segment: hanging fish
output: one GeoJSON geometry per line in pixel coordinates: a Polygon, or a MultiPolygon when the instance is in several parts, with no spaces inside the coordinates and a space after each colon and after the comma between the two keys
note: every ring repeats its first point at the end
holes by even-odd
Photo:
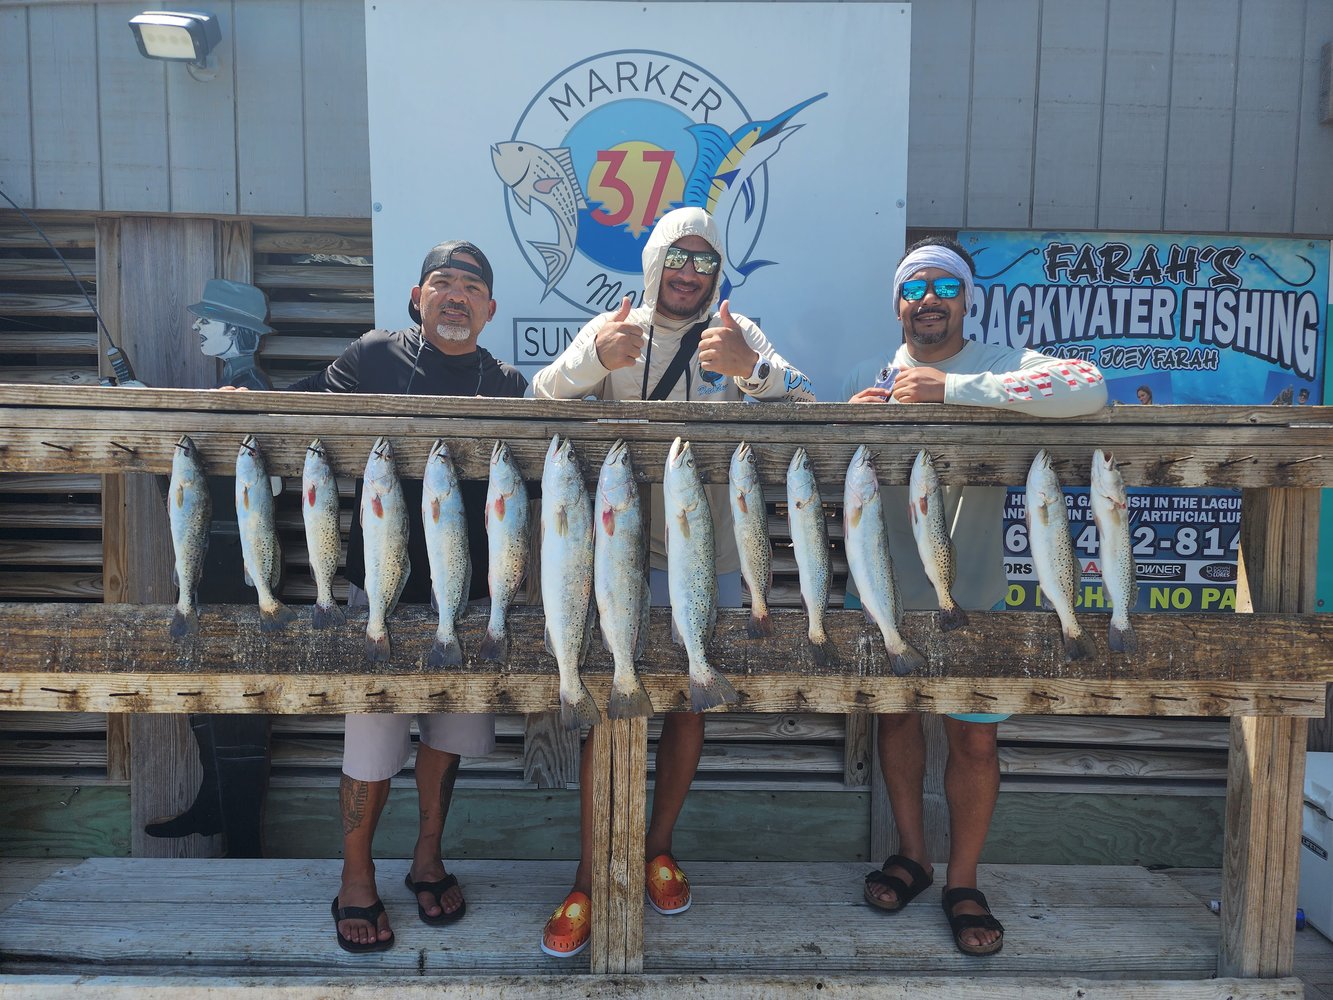
{"type": "Polygon", "coordinates": [[[1039,451],[1030,468],[1026,483],[1026,514],[1030,549],[1044,604],[1054,609],[1062,625],[1066,662],[1095,655],[1095,646],[1079,624],[1074,611],[1082,575],[1073,548],[1064,496],[1045,449],[1039,451]]]}
{"type": "Polygon", "coordinates": [[[956,602],[951,592],[955,580],[956,564],[955,548],[945,520],[942,488],[931,457],[927,451],[920,450],[912,467],[909,484],[909,519],[919,555],[927,577],[933,585],[941,610],[937,619],[941,632],[951,631],[967,624],[967,614],[956,602]]]}
{"type": "Polygon", "coordinates": [[[169,634],[177,639],[198,633],[197,591],[207,548],[211,521],[212,503],[202,458],[192,440],[183,434],[175,445],[167,502],[174,555],[174,577],[178,587],[178,599],[169,634]]]}
{"type": "Polygon", "coordinates": [[[274,496],[281,486],[269,478],[257,438],[247,434],[241,445],[237,457],[235,487],[236,508],[246,581],[257,590],[261,621],[260,626],[262,633],[280,629],[296,617],[295,612],[281,603],[273,593],[279,582],[281,571],[281,555],[274,514],[274,496]]]}
{"type": "Polygon", "coordinates": [[[1113,609],[1109,627],[1109,646],[1112,651],[1132,653],[1138,650],[1137,638],[1129,618],[1129,611],[1135,607],[1138,599],[1138,588],[1126,491],[1121,473],[1113,458],[1096,449],[1092,459],[1090,502],[1100,541],[1100,558],[1103,583],[1111,597],[1113,609]]]}
{"type": "Polygon", "coordinates": [[[479,649],[479,657],[484,661],[505,663],[508,657],[507,613],[521,586],[527,571],[529,547],[529,505],[526,484],[505,442],[497,441],[492,451],[485,515],[488,543],[488,580],[491,605],[487,631],[479,649]]]}
{"type": "Polygon", "coordinates": [[[751,614],[746,632],[753,638],[771,636],[772,630],[767,600],[772,580],[772,556],[763,491],[753,451],[747,442],[742,442],[734,452],[729,469],[729,498],[733,520],[733,531],[740,559],[742,575],[749,589],[751,600],[751,614]]]}
{"type": "Polygon", "coordinates": [[[541,584],[546,626],[546,647],[556,659],[559,671],[560,710],[562,722],[569,730],[599,723],[601,716],[579,673],[591,627],[594,548],[591,501],[585,486],[578,457],[570,443],[555,436],[550,443],[543,469],[541,511],[542,531],[541,554],[541,584]]]}
{"type": "Polygon", "coordinates": [[[846,476],[844,500],[844,542],[850,572],[856,586],[867,619],[878,626],[882,634],[893,672],[901,677],[926,667],[926,659],[899,632],[903,609],[893,569],[883,517],[883,505],[873,453],[861,445],[854,454],[846,476]]]}
{"type": "Polygon", "coordinates": [[[607,715],[611,719],[650,716],[654,709],[634,663],[642,654],[646,641],[650,593],[648,583],[646,531],[630,452],[623,441],[617,440],[610,448],[600,472],[595,499],[594,520],[594,587],[600,628],[606,648],[613,657],[614,669],[607,715]]]}
{"type": "Polygon", "coordinates": [[[466,517],[461,494],[461,486],[446,443],[437,439],[431,449],[423,478],[422,517],[434,599],[439,616],[435,641],[425,663],[432,668],[460,665],[463,661],[463,651],[457,635],[457,624],[466,609],[471,581],[471,564],[466,517]]]}
{"type": "Polygon", "coordinates": [[[802,603],[808,619],[808,636],[815,665],[827,665],[835,659],[834,648],[827,634],[825,622],[831,579],[831,559],[825,518],[820,495],[810,459],[805,449],[798,447],[789,464],[787,475],[787,505],[789,528],[798,571],[802,603]]]}
{"type": "Polygon", "coordinates": [[[360,516],[363,535],[365,562],[365,587],[369,608],[366,644],[367,658],[373,662],[387,662],[392,655],[387,620],[395,608],[410,574],[408,550],[408,515],[401,485],[394,462],[393,448],[387,438],[379,437],[374,443],[365,468],[360,516]]]}
{"type": "Polygon", "coordinates": [[[344,624],[347,617],[334,598],[332,586],[340,561],[341,541],[339,497],[335,477],[321,441],[317,438],[307,447],[302,476],[302,513],[311,573],[316,585],[316,600],[312,615],[313,628],[319,629],[344,624]]]}

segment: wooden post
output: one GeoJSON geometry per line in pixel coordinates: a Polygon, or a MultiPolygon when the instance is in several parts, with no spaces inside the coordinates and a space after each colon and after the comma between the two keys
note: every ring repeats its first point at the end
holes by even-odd
{"type": "MultiPolygon", "coordinates": [[[[248,246],[247,240],[221,240],[212,221],[176,218],[128,218],[98,222],[98,292],[104,318],[141,379],[150,386],[211,389],[216,383],[217,361],[200,353],[186,306],[197,299],[207,279],[217,276],[217,255],[224,242],[234,248],[248,246]]],[[[152,839],[144,833],[144,825],[153,818],[178,813],[191,803],[201,778],[198,751],[184,715],[137,715],[130,717],[131,849],[135,856],[209,856],[217,853],[217,838],[152,839]]],[[[144,475],[104,477],[103,505],[104,601],[111,603],[157,603],[174,601],[171,549],[162,492],[155,477],[144,475]]],[[[109,742],[124,742],[121,723],[108,721],[109,742]]]]}
{"type": "Polygon", "coordinates": [[[584,779],[591,780],[593,792],[592,883],[591,895],[592,923],[590,938],[590,971],[595,974],[607,974],[615,971],[616,956],[612,951],[617,945],[613,938],[609,916],[611,888],[611,802],[613,779],[611,723],[603,722],[590,730],[587,738],[592,741],[592,773],[584,779]]]}
{"type": "Polygon", "coordinates": [[[642,973],[643,966],[644,839],[646,819],[647,718],[607,721],[594,728],[594,828],[591,957],[591,972],[603,974],[642,973]]]}
{"type": "MultiPolygon", "coordinates": [[[[1308,723],[1304,719],[1285,717],[1240,717],[1232,719],[1223,872],[1222,926],[1218,966],[1219,976],[1272,977],[1290,975],[1293,961],[1303,782],[1308,723]]],[[[1319,490],[1245,490],[1243,502],[1242,547],[1248,596],[1239,594],[1238,607],[1247,604],[1256,612],[1308,612],[1313,610],[1319,507],[1319,490]]]]}

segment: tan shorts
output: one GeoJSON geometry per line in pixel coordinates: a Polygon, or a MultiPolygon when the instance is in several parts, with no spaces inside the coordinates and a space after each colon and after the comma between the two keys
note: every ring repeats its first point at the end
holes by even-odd
{"type": "MultiPolygon", "coordinates": [[[[389,779],[401,770],[411,756],[410,725],[415,717],[422,742],[434,749],[463,756],[485,756],[495,749],[494,715],[490,714],[439,713],[405,714],[376,713],[346,715],[343,766],[343,773],[356,781],[380,781],[389,779]]],[[[363,607],[366,601],[365,592],[353,585],[349,591],[348,608],[363,607]]]]}

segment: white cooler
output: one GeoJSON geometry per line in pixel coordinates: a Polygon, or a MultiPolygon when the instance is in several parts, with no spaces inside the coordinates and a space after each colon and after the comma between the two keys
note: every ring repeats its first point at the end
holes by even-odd
{"type": "Polygon", "coordinates": [[[1307,923],[1316,928],[1326,937],[1333,939],[1333,860],[1329,859],[1333,851],[1333,752],[1307,753],[1300,860],[1300,879],[1298,893],[1298,905],[1304,912],[1307,923]]]}

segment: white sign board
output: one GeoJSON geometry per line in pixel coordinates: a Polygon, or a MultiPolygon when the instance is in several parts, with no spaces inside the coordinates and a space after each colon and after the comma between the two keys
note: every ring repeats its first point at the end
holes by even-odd
{"type": "Polygon", "coordinates": [[[724,234],[727,261],[723,289],[734,310],[757,320],[779,352],[808,374],[822,399],[836,399],[850,365],[868,357],[888,357],[900,339],[889,288],[905,233],[910,13],[907,3],[576,2],[572,0],[491,0],[485,3],[427,0],[367,1],[366,20],[377,326],[407,327],[407,300],[426,250],[444,239],[469,239],[485,251],[494,268],[497,312],[481,344],[529,376],[554,359],[588,318],[617,306],[624,293],[642,297],[641,249],[656,218],[682,204],[708,207],[724,234]]]}

